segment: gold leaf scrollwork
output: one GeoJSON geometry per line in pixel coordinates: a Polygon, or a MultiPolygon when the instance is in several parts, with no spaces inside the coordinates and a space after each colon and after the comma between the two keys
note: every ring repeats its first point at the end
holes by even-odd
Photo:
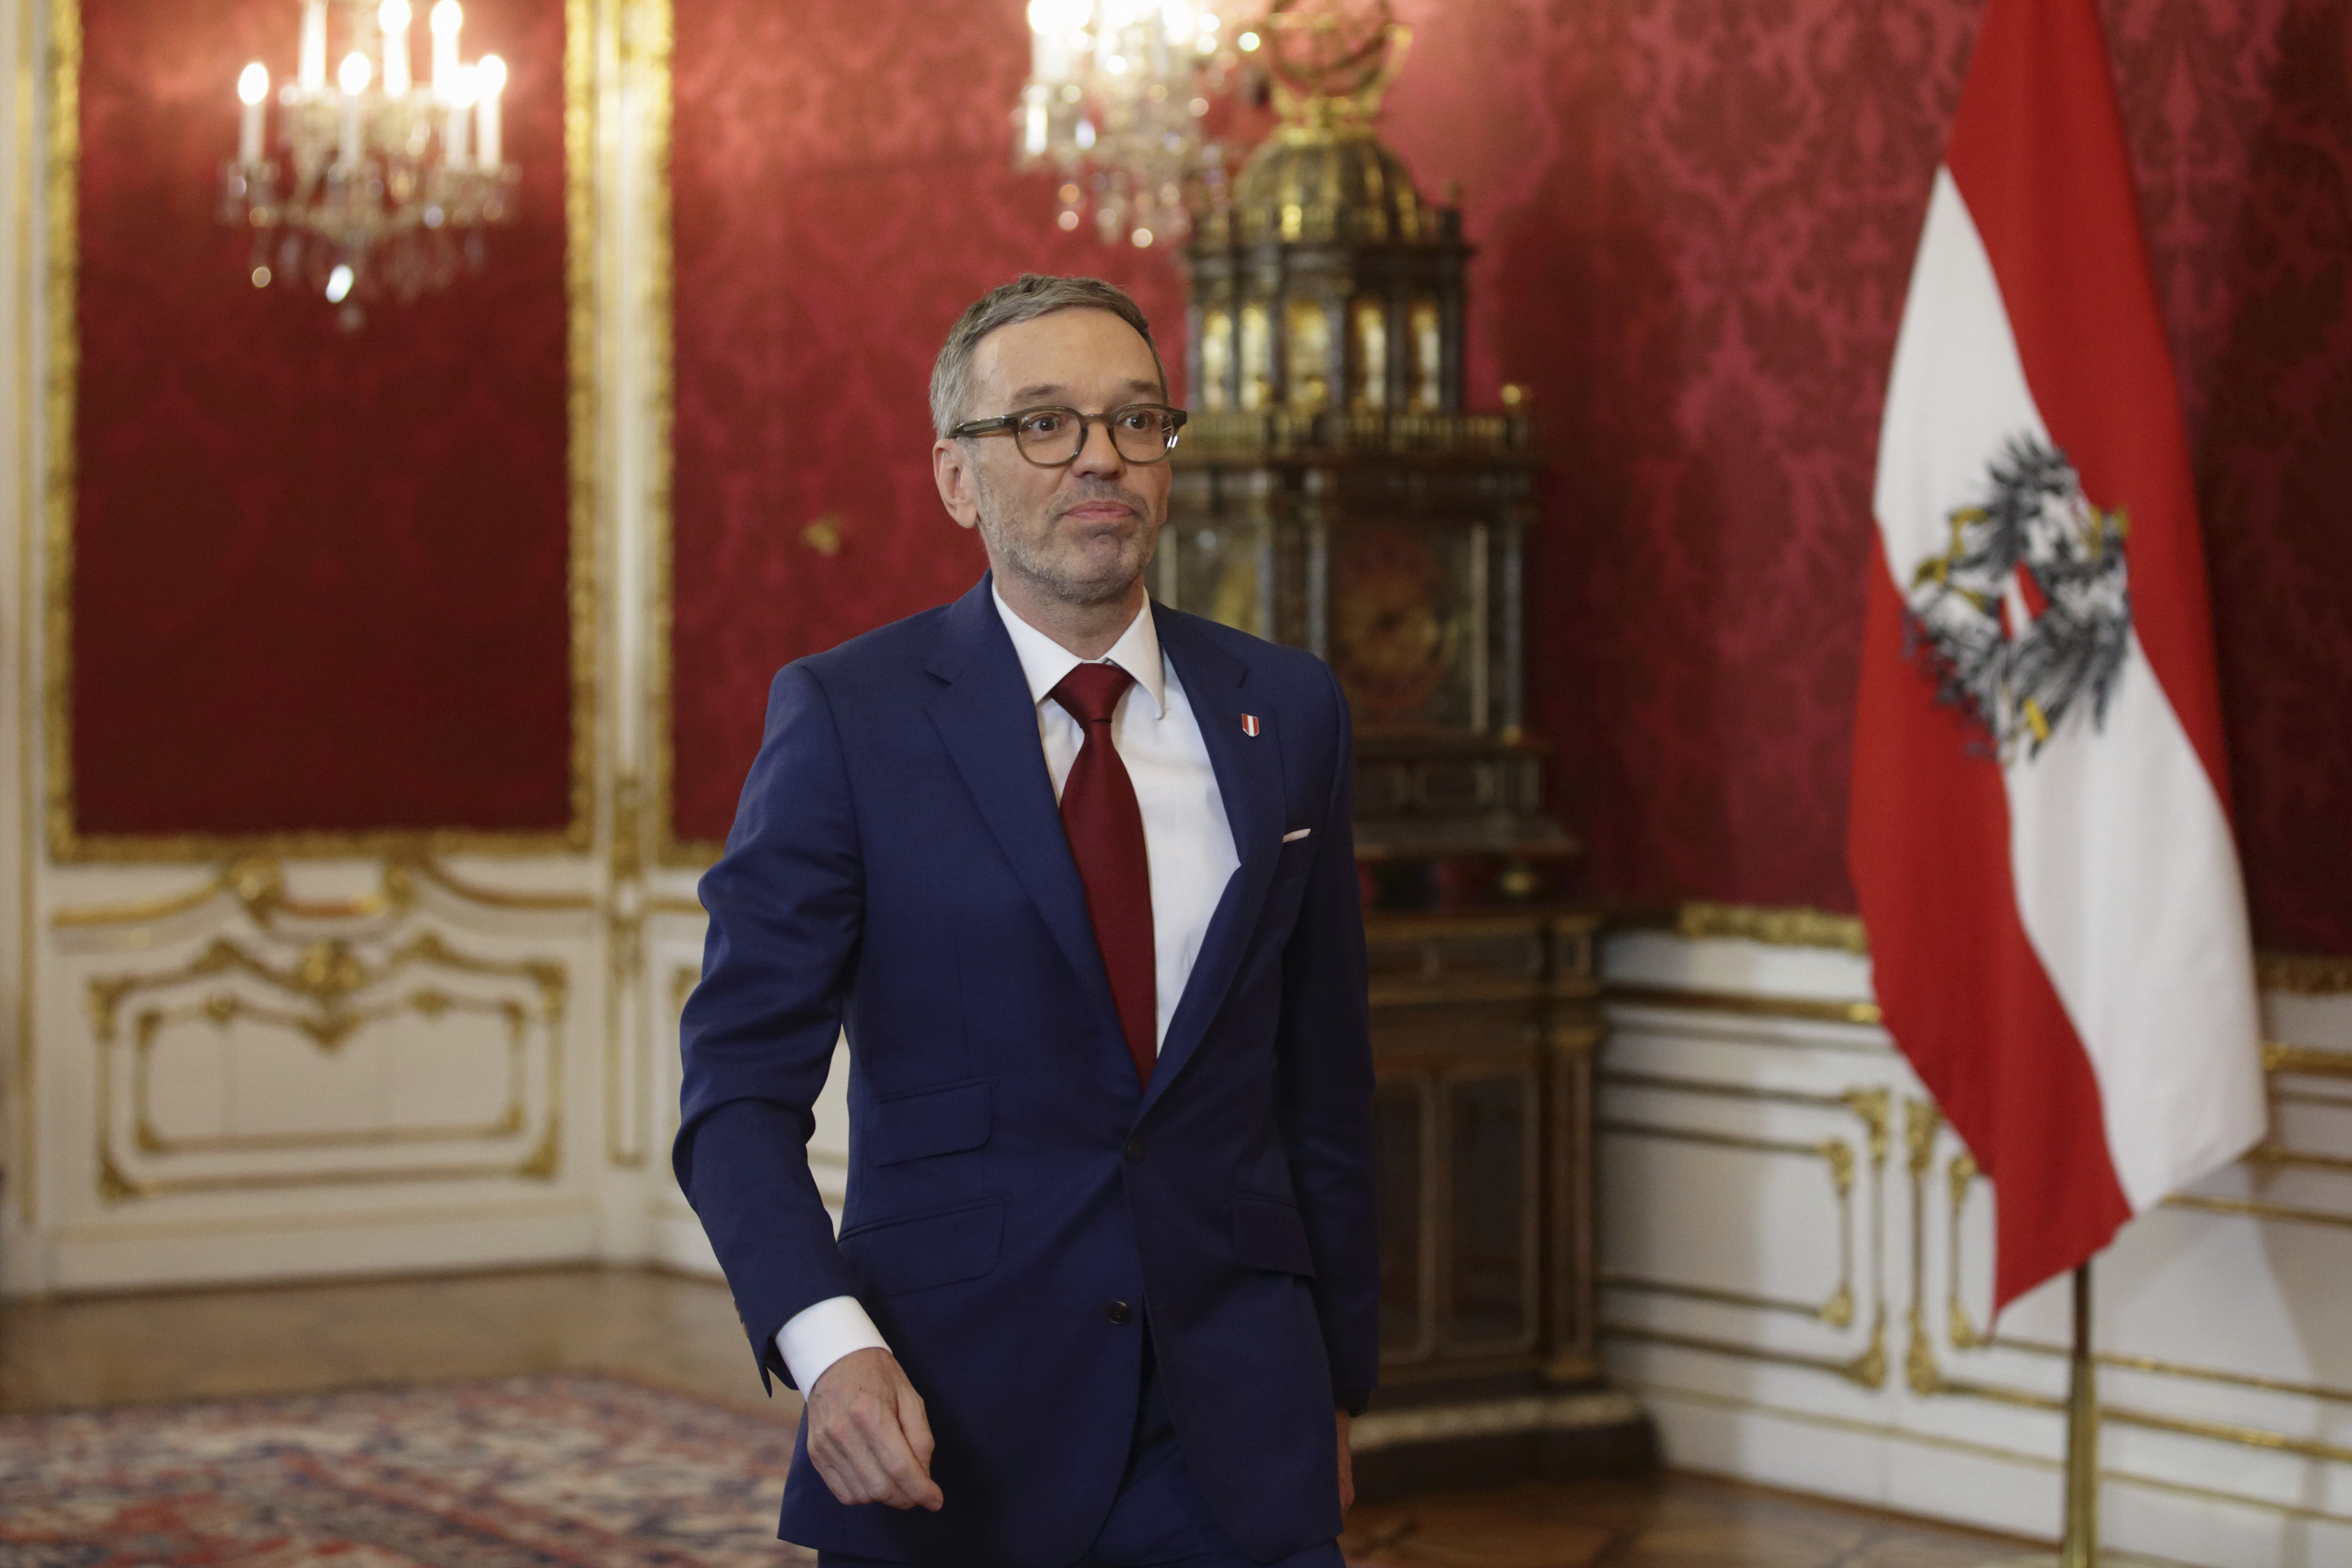
{"type": "Polygon", "coordinates": [[[288,919],[304,922],[355,921],[405,915],[416,905],[420,885],[428,883],[464,901],[505,910],[554,912],[588,911],[598,908],[598,900],[588,894],[509,891],[487,887],[454,874],[430,855],[396,850],[382,860],[377,891],[351,899],[331,900],[302,900],[290,894],[282,863],[274,856],[255,854],[228,863],[200,886],[181,893],[139,902],[61,908],[51,915],[51,925],[61,930],[152,925],[194,910],[224,896],[235,898],[253,924],[268,931],[288,919]]]}
{"type": "Polygon", "coordinates": [[[1960,1273],[1962,1247],[1961,1224],[1968,1197],[1980,1172],[1973,1156],[1964,1150],[1956,1153],[1948,1165],[1946,1174],[1948,1205],[1948,1332],[1952,1344],[1958,1349],[1979,1349],[1990,1344],[1991,1339],[1976,1327],[1963,1300],[1960,1273]]]}
{"type": "Polygon", "coordinates": [[[1937,1140],[1942,1125],[1941,1112],[1930,1100],[1909,1097],[1906,1101],[1905,1136],[1911,1210],[1911,1300],[1908,1310],[1909,1342],[1906,1363],[1906,1383],[1914,1394],[1925,1397],[1937,1392],[1942,1381],[1927,1323],[1927,1184],[1932,1172],[1937,1140]]]}
{"type": "Polygon", "coordinates": [[[172,970],[91,978],[87,999],[98,1043],[98,1194],[109,1204],[167,1192],[467,1177],[554,1178],[562,1159],[561,1035],[568,991],[567,972],[552,960],[478,957],[454,950],[436,931],[419,931],[378,959],[364,957],[351,938],[326,938],[304,943],[289,963],[274,963],[226,938],[215,939],[191,961],[172,970]],[[458,1011],[485,1014],[503,1021],[509,1064],[506,1104],[478,1124],[325,1132],[250,1133],[168,1138],[155,1124],[150,1084],[152,1052],[160,1031],[176,1022],[201,1022],[221,1028],[242,1018],[298,1033],[331,1056],[364,1026],[405,1014],[434,1021],[458,1011]],[[129,1005],[137,995],[237,977],[278,992],[293,1004],[282,1007],[217,988],[182,1004],[142,1006],[128,1020],[133,1058],[128,1118],[131,1148],[157,1159],[195,1153],[489,1140],[517,1135],[527,1129],[524,1040],[534,1018],[546,1033],[546,1121],[539,1142],[521,1162],[294,1172],[131,1174],[115,1152],[111,1132],[118,1106],[114,1064],[129,1005]],[[403,974],[417,969],[527,982],[536,994],[536,1006],[512,996],[470,997],[429,982],[376,1002],[367,999],[403,974]]]}

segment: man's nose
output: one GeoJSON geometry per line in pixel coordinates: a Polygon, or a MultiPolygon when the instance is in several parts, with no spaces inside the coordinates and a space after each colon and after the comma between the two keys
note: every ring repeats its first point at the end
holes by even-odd
{"type": "Polygon", "coordinates": [[[1126,461],[1117,448],[1108,421],[1091,421],[1085,426],[1080,450],[1071,468],[1074,473],[1093,476],[1115,476],[1123,472],[1126,461]]]}

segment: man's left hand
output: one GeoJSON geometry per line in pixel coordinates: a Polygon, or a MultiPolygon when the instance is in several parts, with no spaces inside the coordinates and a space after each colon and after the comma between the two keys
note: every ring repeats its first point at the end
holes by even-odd
{"type": "Polygon", "coordinates": [[[1355,1488],[1352,1477],[1352,1462],[1349,1439],[1351,1416],[1343,1411],[1336,1413],[1339,1481],[1340,1505],[1343,1517],[1352,1506],[1355,1497],[1355,1488]]]}

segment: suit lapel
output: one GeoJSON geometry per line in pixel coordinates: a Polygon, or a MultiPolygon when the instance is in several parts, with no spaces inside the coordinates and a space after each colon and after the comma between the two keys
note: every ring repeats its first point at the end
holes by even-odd
{"type": "Polygon", "coordinates": [[[1285,818],[1283,779],[1278,743],[1265,730],[1275,721],[1271,711],[1256,713],[1261,731],[1253,737],[1243,729],[1248,666],[1203,637],[1192,618],[1154,605],[1155,627],[1164,653],[1175,668],[1210,755],[1240,860],[1212,918],[1182,995],[1173,1015],[1138,1116],[1148,1112],[1197,1047],[1235,980],[1266,895],[1278,856],[1285,818]]]}
{"type": "Polygon", "coordinates": [[[1037,908],[1072,969],[1107,1015],[1118,1014],[1087,910],[1085,892],[1059,816],[1038,733],[1036,713],[1018,657],[992,602],[991,578],[984,576],[980,584],[947,610],[941,638],[926,668],[947,684],[928,705],[929,717],[1003,852],[1037,908]]]}

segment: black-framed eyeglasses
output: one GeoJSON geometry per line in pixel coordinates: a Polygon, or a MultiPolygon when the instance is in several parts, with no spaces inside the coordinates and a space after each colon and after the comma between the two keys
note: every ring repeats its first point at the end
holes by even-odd
{"type": "Polygon", "coordinates": [[[1120,457],[1131,464],[1145,465],[1166,460],[1189,416],[1187,411],[1159,404],[1137,403],[1092,416],[1065,406],[1026,409],[993,418],[968,422],[949,432],[956,439],[1011,433],[1023,458],[1038,466],[1059,468],[1076,461],[1084,447],[1091,425],[1104,424],[1120,457]]]}

